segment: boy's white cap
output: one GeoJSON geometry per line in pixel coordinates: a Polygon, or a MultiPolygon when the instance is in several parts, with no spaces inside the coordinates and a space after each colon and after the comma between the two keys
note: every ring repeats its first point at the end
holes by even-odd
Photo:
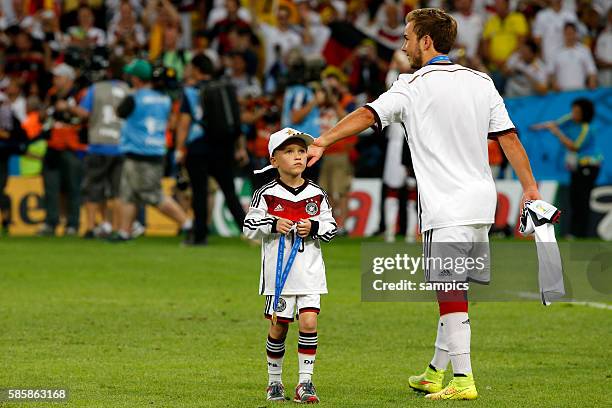
{"type": "MultiPolygon", "coordinates": [[[[268,149],[270,157],[272,157],[274,151],[284,143],[287,139],[297,138],[303,140],[307,146],[313,143],[314,137],[310,135],[292,128],[285,128],[281,130],[272,134],[269,139],[268,145],[268,149]]],[[[272,164],[261,169],[253,171],[256,175],[267,171],[273,168],[272,164]]]]}
{"type": "Polygon", "coordinates": [[[292,128],[285,128],[281,130],[276,132],[271,135],[268,144],[268,148],[270,157],[272,157],[274,151],[280,146],[287,140],[293,138],[297,138],[303,140],[306,144],[308,146],[313,143],[314,137],[308,134],[299,131],[292,128]]]}

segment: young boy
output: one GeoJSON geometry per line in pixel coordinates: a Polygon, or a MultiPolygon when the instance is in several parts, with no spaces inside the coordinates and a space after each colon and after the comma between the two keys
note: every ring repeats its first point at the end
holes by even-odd
{"type": "Polygon", "coordinates": [[[315,140],[311,136],[288,127],[271,135],[268,146],[272,167],[277,168],[280,177],[258,189],[254,194],[243,228],[244,233],[249,239],[262,238],[262,263],[259,293],[266,296],[264,315],[269,320],[276,311],[276,322],[271,322],[266,346],[269,380],[267,391],[267,401],[284,401],[285,395],[281,375],[288,326],[297,316],[299,331],[298,349],[299,367],[299,380],[293,401],[301,403],[318,403],[319,399],[311,379],[313,373],[317,344],[317,316],[320,310],[320,295],[327,293],[324,264],[319,241],[329,242],[336,234],[337,228],[326,193],[317,185],[301,176],[306,167],[307,147],[315,140]],[[273,309],[279,241],[282,234],[286,236],[283,269],[286,265],[296,234],[303,239],[290,270],[275,312],[273,309]]]}

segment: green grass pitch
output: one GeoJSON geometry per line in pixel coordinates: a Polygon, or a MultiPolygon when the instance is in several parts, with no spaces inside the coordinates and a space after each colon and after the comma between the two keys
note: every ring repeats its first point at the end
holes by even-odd
{"type": "MultiPolygon", "coordinates": [[[[35,403],[0,403],[0,406],[149,407],[269,407],[265,400],[266,373],[265,340],[268,323],[262,316],[264,301],[257,293],[261,250],[237,240],[215,238],[207,248],[180,248],[178,239],[146,238],[123,245],[74,239],[9,238],[0,240],[0,388],[67,387],[71,393],[67,404],[35,403]]],[[[480,398],[473,402],[430,402],[407,387],[407,376],[421,372],[431,357],[437,318],[437,305],[430,303],[361,303],[360,298],[360,240],[340,239],[324,246],[330,294],[323,298],[319,326],[319,345],[314,380],[324,407],[412,407],[454,404],[475,407],[610,407],[612,311],[560,303],[546,309],[537,302],[511,303],[473,303],[469,306],[472,325],[472,360],[480,398]]],[[[283,378],[290,395],[297,380],[296,327],[290,327],[283,378]]]]}

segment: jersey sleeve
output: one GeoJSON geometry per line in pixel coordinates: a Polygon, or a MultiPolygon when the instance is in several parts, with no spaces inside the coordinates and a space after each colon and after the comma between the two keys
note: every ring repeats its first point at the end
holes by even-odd
{"type": "Polygon", "coordinates": [[[252,199],[248,213],[246,215],[243,226],[243,232],[248,239],[258,239],[271,234],[275,231],[276,225],[276,218],[271,216],[267,212],[267,205],[265,199],[262,198],[256,191],[252,199]]]}
{"type": "Polygon", "coordinates": [[[320,213],[316,216],[311,218],[310,220],[312,224],[311,231],[311,235],[313,239],[319,239],[325,242],[329,242],[335,237],[338,228],[332,213],[332,209],[327,198],[327,194],[323,191],[324,197],[321,203],[321,208],[320,213]]]}
{"type": "Polygon", "coordinates": [[[490,111],[489,127],[488,136],[494,139],[500,136],[516,131],[515,126],[511,120],[508,113],[503,100],[499,93],[491,82],[490,111]]]}
{"type": "Polygon", "coordinates": [[[391,123],[396,123],[403,122],[406,117],[406,109],[409,105],[408,90],[405,88],[409,85],[400,78],[393,85],[389,90],[382,94],[374,101],[364,106],[375,114],[376,120],[376,125],[380,131],[391,123]]]}

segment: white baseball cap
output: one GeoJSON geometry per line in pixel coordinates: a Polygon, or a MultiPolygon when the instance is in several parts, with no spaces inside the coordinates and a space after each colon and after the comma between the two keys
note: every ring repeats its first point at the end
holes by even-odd
{"type": "MultiPolygon", "coordinates": [[[[275,150],[283,144],[286,140],[295,138],[303,140],[307,146],[311,145],[315,139],[314,137],[306,133],[297,130],[292,128],[285,128],[272,134],[269,139],[268,144],[268,151],[271,158],[275,150]]],[[[255,170],[254,173],[257,174],[262,173],[273,168],[274,167],[270,165],[259,170],[255,170]]]]}
{"type": "Polygon", "coordinates": [[[272,157],[274,151],[280,146],[288,139],[297,138],[303,140],[307,147],[314,142],[314,137],[310,135],[292,128],[285,128],[271,135],[268,144],[268,148],[270,157],[272,157]]]}

